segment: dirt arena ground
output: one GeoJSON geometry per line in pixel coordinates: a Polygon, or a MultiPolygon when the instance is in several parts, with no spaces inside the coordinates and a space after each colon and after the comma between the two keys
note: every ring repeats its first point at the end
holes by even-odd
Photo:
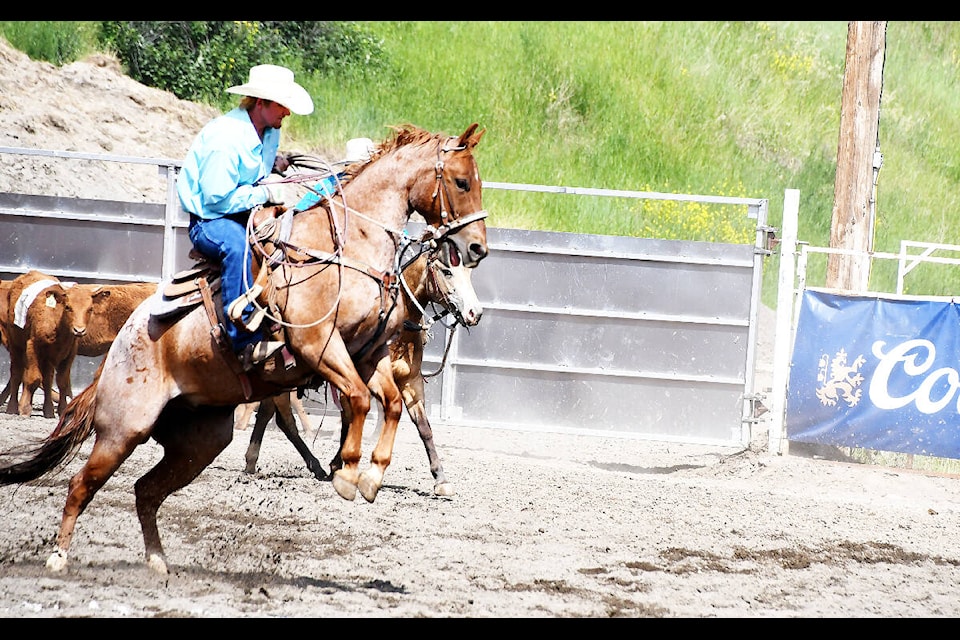
{"type": "MultiPolygon", "coordinates": [[[[0,487],[0,616],[13,617],[954,617],[960,615],[960,553],[955,537],[960,525],[960,479],[800,455],[779,456],[767,452],[762,420],[756,443],[741,451],[706,446],[436,425],[437,447],[458,494],[448,498],[434,497],[425,454],[412,424],[403,422],[385,486],[374,503],[343,501],[328,483],[317,482],[276,426],[268,427],[256,475],[242,472],[250,431],[236,431],[233,443],[195,482],[165,502],[159,519],[172,574],[160,577],[145,566],[132,484],[160,455],[157,444],[143,444],[104,487],[78,522],[67,571],[55,575],[44,567],[54,543],[70,476],[79,467],[92,440],[66,469],[31,485],[0,487]]],[[[0,414],[0,450],[49,433],[56,423],[41,417],[38,406],[31,418],[0,414]]],[[[334,424],[317,419],[318,434],[311,447],[325,465],[335,451],[334,424]]],[[[769,345],[772,313],[765,312],[759,340],[769,345]]],[[[761,385],[770,378],[769,363],[757,363],[761,385]]],[[[371,451],[375,429],[369,428],[363,451],[371,451]]]]}

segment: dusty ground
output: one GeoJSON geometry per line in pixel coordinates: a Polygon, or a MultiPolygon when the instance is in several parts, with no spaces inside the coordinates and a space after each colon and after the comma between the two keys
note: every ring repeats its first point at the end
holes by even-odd
{"type": "MultiPolygon", "coordinates": [[[[0,487],[0,615],[7,617],[582,617],[907,617],[960,615],[960,486],[957,478],[766,452],[763,421],[750,448],[744,451],[702,446],[435,425],[438,447],[457,496],[435,498],[424,452],[411,425],[404,421],[384,487],[375,503],[343,501],[327,483],[317,483],[276,427],[267,430],[257,475],[242,473],[249,432],[237,432],[234,442],[192,485],[171,497],[160,511],[160,525],[173,573],[160,577],[145,567],[132,484],[159,456],[158,446],[145,443],[102,489],[78,523],[67,571],[53,575],[44,566],[53,546],[70,476],[81,465],[92,440],[66,469],[31,485],[0,487]]],[[[107,57],[58,69],[28,59],[0,43],[0,145],[179,159],[211,111],[131,82],[107,57]]],[[[146,198],[156,178],[122,173],[109,180],[25,158],[12,161],[4,155],[0,190],[122,199],[132,190],[146,198]]],[[[56,424],[35,414],[30,417],[0,415],[0,451],[49,433],[56,424]]],[[[322,424],[312,448],[325,465],[335,450],[333,424],[322,424]]],[[[772,354],[772,313],[763,311],[759,353],[772,354]]],[[[760,362],[758,389],[770,386],[770,362],[760,362]]]]}

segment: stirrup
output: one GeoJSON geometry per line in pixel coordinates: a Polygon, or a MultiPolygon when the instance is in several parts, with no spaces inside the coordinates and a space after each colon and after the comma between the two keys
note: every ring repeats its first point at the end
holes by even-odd
{"type": "Polygon", "coordinates": [[[249,331],[253,332],[255,328],[249,328],[248,325],[253,324],[255,318],[257,327],[262,322],[263,316],[263,309],[256,310],[250,320],[245,323],[242,318],[243,312],[247,305],[253,303],[263,290],[262,286],[255,283],[252,287],[240,295],[228,308],[228,315],[233,322],[239,326],[247,326],[249,331]]]}
{"type": "Polygon", "coordinates": [[[264,308],[254,305],[254,310],[251,315],[246,321],[240,320],[234,321],[234,324],[245,329],[250,333],[256,333],[266,316],[266,311],[264,308]]]}
{"type": "Polygon", "coordinates": [[[244,371],[247,371],[269,359],[272,355],[285,346],[285,342],[275,341],[261,341],[246,346],[240,356],[244,371]]]}

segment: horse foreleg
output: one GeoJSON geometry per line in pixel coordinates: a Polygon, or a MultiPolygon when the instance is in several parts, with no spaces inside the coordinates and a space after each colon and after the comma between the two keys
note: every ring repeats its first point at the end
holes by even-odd
{"type": "Polygon", "coordinates": [[[409,415],[417,427],[418,433],[427,455],[430,470],[435,482],[434,493],[438,496],[453,496],[455,492],[454,486],[446,479],[439,456],[435,448],[432,429],[428,419],[425,404],[425,382],[422,372],[423,342],[420,334],[412,337],[402,332],[400,341],[391,346],[391,368],[409,415]]]}
{"type": "Polygon", "coordinates": [[[145,558],[149,567],[160,573],[168,573],[167,564],[157,524],[157,512],[164,501],[169,495],[187,486],[229,445],[233,436],[234,407],[208,407],[195,410],[165,411],[158,421],[153,434],[164,450],[164,456],[151,470],[135,482],[136,507],[144,539],[145,558]]]}
{"type": "Polygon", "coordinates": [[[435,482],[434,487],[434,493],[438,496],[451,496],[455,495],[454,485],[446,479],[440,458],[436,450],[433,437],[432,428],[427,417],[425,406],[422,398],[422,394],[418,397],[414,396],[408,397],[404,389],[404,400],[409,414],[418,429],[418,433],[426,452],[430,470],[435,482]]]}
{"type": "Polygon", "coordinates": [[[291,406],[291,394],[275,397],[276,415],[276,421],[277,425],[300,454],[306,464],[309,471],[320,481],[326,481],[329,477],[317,458],[313,454],[309,447],[300,436],[291,406]]]}
{"type": "Polygon", "coordinates": [[[273,403],[269,398],[257,403],[256,410],[256,417],[254,426],[245,456],[245,472],[253,475],[256,471],[256,467],[266,427],[275,410],[273,403]]]}
{"type": "Polygon", "coordinates": [[[403,406],[401,395],[393,376],[388,355],[384,355],[377,363],[377,367],[370,379],[369,388],[381,403],[383,424],[378,440],[371,455],[370,465],[360,476],[358,486],[362,496],[369,502],[373,503],[382,485],[385,472],[391,462],[396,433],[403,406]]]}
{"type": "Polygon", "coordinates": [[[370,408],[370,390],[358,372],[338,332],[334,332],[326,342],[322,352],[315,355],[308,352],[302,354],[305,360],[318,362],[316,372],[339,392],[339,398],[343,410],[349,405],[349,424],[345,431],[341,431],[341,443],[339,455],[340,465],[332,475],[332,483],[334,488],[341,497],[351,501],[355,499],[359,480],[359,464],[361,453],[363,429],[365,420],[370,408]]]}
{"type": "Polygon", "coordinates": [[[341,454],[342,448],[348,432],[352,419],[349,407],[349,403],[342,402],[339,397],[339,391],[335,388],[330,389],[335,405],[339,408],[340,412],[341,429],[340,434],[339,445],[334,456],[329,463],[331,476],[335,474],[337,470],[341,469],[343,465],[341,454]]]}
{"type": "Polygon", "coordinates": [[[359,461],[362,454],[362,433],[365,420],[370,408],[370,390],[365,385],[349,394],[341,391],[342,417],[341,442],[335,465],[331,462],[331,467],[337,466],[332,475],[333,487],[341,497],[351,501],[355,499],[360,477],[359,470],[359,461]]]}

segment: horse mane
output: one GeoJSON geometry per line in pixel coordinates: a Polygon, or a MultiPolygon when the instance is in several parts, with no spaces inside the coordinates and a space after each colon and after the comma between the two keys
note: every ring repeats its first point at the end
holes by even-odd
{"type": "Polygon", "coordinates": [[[441,133],[432,133],[410,123],[401,125],[389,125],[394,133],[382,142],[375,146],[368,159],[356,162],[346,166],[340,179],[343,184],[352,180],[377,159],[390,152],[400,147],[411,145],[422,144],[448,136],[441,133]]]}

